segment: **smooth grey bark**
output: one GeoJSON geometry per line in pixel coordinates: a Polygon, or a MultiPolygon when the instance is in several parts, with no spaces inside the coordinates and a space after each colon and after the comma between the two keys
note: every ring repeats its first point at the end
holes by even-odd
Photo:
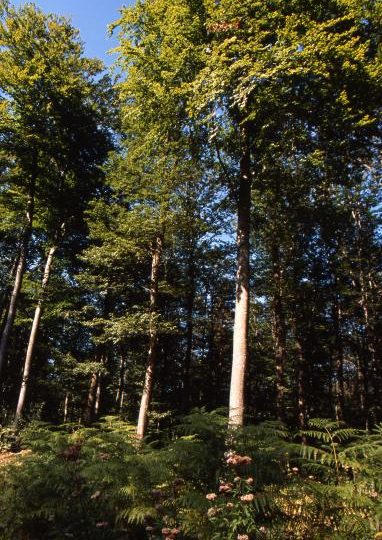
{"type": "Polygon", "coordinates": [[[158,235],[154,242],[152,253],[152,259],[150,285],[150,309],[151,319],[149,333],[149,345],[148,358],[139,412],[137,428],[137,439],[142,440],[145,435],[148,420],[147,416],[152,396],[154,380],[154,370],[157,362],[158,348],[158,335],[155,318],[158,306],[158,295],[159,275],[163,246],[163,239],[162,235],[158,235]]]}
{"type": "Polygon", "coordinates": [[[22,382],[19,395],[15,418],[16,422],[21,417],[24,409],[31,368],[36,339],[41,319],[43,305],[44,295],[50,278],[53,260],[54,255],[57,249],[57,245],[53,245],[49,250],[45,266],[42,282],[40,296],[35,311],[31,331],[26,354],[23,372],[22,382]]]}
{"type": "Polygon", "coordinates": [[[244,401],[245,387],[245,376],[248,359],[248,337],[249,315],[249,286],[250,228],[251,188],[250,152],[248,132],[245,125],[241,130],[242,155],[240,161],[240,171],[238,191],[237,224],[237,260],[235,312],[233,338],[233,352],[229,404],[229,425],[233,427],[243,426],[245,405],[244,401]]]}

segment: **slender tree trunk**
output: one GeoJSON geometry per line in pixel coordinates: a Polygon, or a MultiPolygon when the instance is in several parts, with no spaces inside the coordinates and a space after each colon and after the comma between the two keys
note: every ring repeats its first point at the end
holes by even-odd
{"type": "Polygon", "coordinates": [[[96,355],[96,359],[100,367],[99,371],[94,371],[91,375],[90,383],[84,419],[85,423],[90,424],[98,417],[100,410],[102,394],[102,387],[104,374],[102,368],[106,366],[108,358],[104,348],[101,346],[96,355]]]}
{"type": "Polygon", "coordinates": [[[69,407],[70,395],[68,391],[65,396],[64,405],[64,410],[63,421],[65,424],[68,420],[69,416],[69,407]]]}
{"type": "Polygon", "coordinates": [[[154,380],[153,378],[155,366],[157,361],[158,349],[158,335],[155,318],[158,306],[158,296],[159,274],[163,245],[163,240],[162,235],[158,235],[154,243],[152,254],[151,279],[150,290],[150,306],[151,320],[149,332],[149,344],[148,359],[143,387],[140,407],[137,428],[137,437],[140,441],[144,438],[147,426],[147,415],[151,400],[154,380]]]}
{"type": "Polygon", "coordinates": [[[97,385],[95,402],[94,407],[94,414],[95,418],[98,418],[100,411],[102,392],[102,374],[98,372],[98,380],[97,385]]]}
{"type": "Polygon", "coordinates": [[[183,410],[187,411],[190,401],[190,390],[191,386],[190,381],[190,374],[192,357],[193,337],[193,315],[195,296],[195,270],[194,253],[195,251],[192,246],[189,253],[188,268],[188,278],[186,304],[186,346],[184,366],[183,410]]]}
{"type": "Polygon", "coordinates": [[[120,403],[120,411],[124,410],[123,409],[124,402],[125,398],[125,390],[124,388],[121,394],[120,403]]]}
{"type": "Polygon", "coordinates": [[[0,334],[2,334],[4,328],[5,322],[4,315],[11,291],[11,284],[14,280],[19,261],[20,249],[17,249],[17,254],[13,261],[12,266],[9,272],[9,276],[8,281],[2,295],[0,311],[0,321],[1,319],[0,328],[0,334]]]}
{"type": "Polygon", "coordinates": [[[17,266],[14,284],[10,299],[9,305],[5,320],[0,342],[0,375],[2,371],[5,363],[8,343],[16,314],[17,304],[23,280],[26,263],[26,250],[22,248],[17,266]]]}
{"type": "Polygon", "coordinates": [[[336,295],[333,308],[333,314],[335,330],[335,342],[334,375],[334,401],[335,417],[337,421],[342,421],[344,412],[344,385],[343,362],[343,350],[342,327],[342,316],[340,302],[336,295]]]}
{"type": "Polygon", "coordinates": [[[17,304],[22,285],[25,270],[29,244],[32,232],[33,225],[34,209],[35,187],[37,174],[35,172],[32,176],[29,193],[26,214],[26,224],[22,242],[17,266],[16,270],[14,283],[9,305],[0,341],[0,377],[5,363],[7,347],[16,314],[17,304]]]}
{"type": "Polygon", "coordinates": [[[99,375],[98,372],[93,372],[91,377],[86,407],[84,418],[84,423],[89,424],[94,420],[95,405],[96,401],[99,375]]]}
{"type": "Polygon", "coordinates": [[[285,415],[284,398],[285,388],[284,373],[286,358],[286,331],[284,311],[283,301],[282,280],[282,271],[280,257],[279,245],[274,245],[272,251],[273,283],[274,288],[273,303],[273,332],[275,352],[276,370],[276,406],[277,416],[280,421],[285,420],[285,415]]]}
{"type": "Polygon", "coordinates": [[[122,400],[124,392],[125,382],[125,377],[126,363],[125,356],[122,351],[120,358],[120,362],[119,379],[117,392],[115,400],[115,403],[117,412],[120,412],[122,407],[122,400]]]}
{"type": "Polygon", "coordinates": [[[229,424],[234,427],[244,426],[244,410],[245,376],[248,358],[249,294],[250,223],[251,187],[250,151],[247,128],[244,126],[241,131],[242,139],[242,154],[240,162],[240,172],[238,192],[237,227],[237,260],[235,312],[233,336],[233,353],[229,405],[229,424]]]}
{"type": "Polygon", "coordinates": [[[376,363],[374,332],[371,325],[369,309],[369,296],[366,288],[363,270],[361,269],[360,274],[361,296],[361,303],[364,319],[364,340],[365,344],[364,351],[364,357],[361,363],[361,367],[363,371],[365,401],[366,427],[368,430],[370,421],[372,424],[374,420],[371,413],[371,393],[370,391],[371,383],[375,382],[377,374],[376,363]]]}
{"type": "Polygon", "coordinates": [[[49,281],[54,256],[57,246],[55,245],[50,248],[48,254],[43,276],[40,297],[36,307],[29,340],[27,350],[24,366],[22,382],[15,417],[16,421],[21,417],[23,412],[28,385],[31,367],[36,338],[41,318],[43,304],[44,294],[49,281]]]}
{"type": "Polygon", "coordinates": [[[358,269],[358,280],[361,294],[360,303],[364,320],[364,351],[359,361],[358,370],[358,380],[363,387],[360,394],[361,402],[361,407],[363,410],[366,430],[370,428],[370,413],[371,409],[370,388],[370,382],[377,377],[377,366],[375,348],[375,338],[373,326],[371,322],[370,309],[369,293],[365,276],[364,263],[364,256],[362,242],[364,233],[362,223],[360,211],[358,207],[352,211],[356,233],[356,242],[358,269]]]}
{"type": "MultiPolygon", "coordinates": [[[[217,393],[220,393],[221,387],[219,383],[219,356],[218,347],[216,344],[216,335],[217,331],[215,318],[216,314],[215,303],[217,299],[214,291],[209,292],[210,302],[209,309],[207,306],[205,317],[209,324],[204,326],[208,333],[203,342],[207,341],[207,349],[206,362],[211,375],[209,379],[205,381],[204,390],[203,395],[200,396],[199,403],[201,407],[206,403],[210,410],[217,408],[217,393]]],[[[205,305],[208,306],[208,300],[205,305]]]]}
{"type": "Polygon", "coordinates": [[[298,326],[298,321],[297,316],[295,313],[291,321],[294,339],[294,348],[296,356],[297,399],[297,413],[298,427],[302,430],[307,428],[307,416],[306,393],[306,364],[305,355],[298,326]]]}

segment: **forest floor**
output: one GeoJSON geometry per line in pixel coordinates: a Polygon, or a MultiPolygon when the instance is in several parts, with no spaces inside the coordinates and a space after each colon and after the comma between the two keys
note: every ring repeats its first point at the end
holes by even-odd
{"type": "Polygon", "coordinates": [[[0,452],[0,467],[9,465],[11,463],[17,460],[17,458],[22,457],[25,455],[29,454],[32,452],[29,450],[23,450],[19,452],[11,452],[7,451],[3,452],[0,452]]]}

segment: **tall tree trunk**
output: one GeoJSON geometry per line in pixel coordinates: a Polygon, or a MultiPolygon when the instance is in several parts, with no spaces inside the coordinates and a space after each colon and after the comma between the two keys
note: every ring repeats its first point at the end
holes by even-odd
{"type": "Polygon", "coordinates": [[[121,352],[120,359],[120,363],[119,378],[118,387],[115,400],[116,411],[119,412],[121,411],[123,402],[123,398],[125,387],[125,381],[126,361],[125,356],[123,352],[121,352]]]}
{"type": "Polygon", "coordinates": [[[159,274],[163,245],[163,239],[162,235],[158,235],[154,243],[152,251],[151,279],[150,282],[150,309],[151,319],[149,333],[149,345],[148,358],[141,400],[137,428],[137,437],[140,441],[144,438],[147,426],[147,415],[151,400],[153,389],[153,378],[155,366],[157,362],[158,348],[158,335],[155,317],[158,306],[158,296],[159,274]]]}
{"type": "Polygon", "coordinates": [[[94,407],[94,415],[97,419],[100,413],[101,404],[102,390],[102,384],[103,380],[102,373],[98,373],[98,380],[97,385],[95,402],[94,407]]]}
{"type": "Polygon", "coordinates": [[[272,256],[273,286],[274,290],[272,306],[273,310],[273,333],[275,352],[276,382],[276,408],[278,420],[285,421],[285,409],[284,398],[285,388],[284,373],[286,358],[286,330],[283,300],[282,277],[282,271],[280,257],[280,249],[278,245],[274,244],[272,248],[272,256]]]}
{"type": "Polygon", "coordinates": [[[24,366],[22,382],[16,411],[15,420],[17,421],[21,416],[23,412],[28,385],[32,361],[36,338],[41,318],[44,296],[50,277],[54,254],[58,246],[54,245],[49,250],[44,271],[41,288],[40,296],[36,307],[29,340],[27,350],[24,366]]]}
{"type": "Polygon", "coordinates": [[[107,353],[103,346],[99,346],[96,356],[96,359],[100,367],[99,371],[94,371],[91,375],[91,377],[86,407],[84,417],[85,423],[90,424],[99,416],[102,394],[102,387],[104,374],[103,369],[107,364],[108,358],[107,353]]]}
{"type": "Polygon", "coordinates": [[[0,377],[5,363],[7,347],[9,339],[15,318],[18,300],[21,289],[26,266],[26,262],[33,225],[34,211],[35,189],[37,174],[37,168],[36,166],[31,178],[26,214],[26,223],[20,250],[13,288],[7,313],[0,341],[0,377]]]}
{"type": "Polygon", "coordinates": [[[18,246],[17,252],[9,272],[9,276],[1,298],[0,313],[0,334],[2,334],[4,328],[5,322],[4,315],[11,291],[11,284],[14,280],[19,261],[20,250],[18,246]]]}
{"type": "Polygon", "coordinates": [[[210,377],[206,380],[203,388],[204,392],[200,396],[198,405],[202,406],[206,403],[210,410],[217,408],[217,392],[220,393],[221,387],[219,384],[219,368],[218,347],[216,344],[216,323],[215,319],[216,315],[215,303],[217,299],[215,295],[216,291],[206,292],[207,293],[206,302],[206,309],[205,318],[209,323],[203,326],[208,332],[203,342],[206,342],[207,346],[206,364],[210,377]]]}
{"type": "Polygon", "coordinates": [[[65,424],[68,420],[69,416],[69,407],[70,395],[68,391],[65,396],[64,404],[64,408],[63,421],[65,424]]]}
{"type": "Polygon", "coordinates": [[[305,429],[307,424],[306,406],[305,399],[304,376],[304,361],[301,344],[299,340],[296,340],[296,347],[298,367],[298,393],[297,397],[298,401],[298,424],[300,429],[305,429]]]}
{"type": "Polygon", "coordinates": [[[242,126],[241,131],[242,156],[240,162],[240,173],[238,191],[237,226],[237,264],[235,314],[233,336],[233,353],[229,405],[229,424],[233,427],[244,426],[244,410],[245,376],[248,358],[249,294],[249,270],[250,248],[250,218],[251,196],[251,176],[249,140],[247,126],[242,126]]]}
{"type": "Polygon", "coordinates": [[[89,388],[88,395],[84,417],[85,424],[90,424],[94,420],[95,406],[96,402],[99,374],[98,372],[93,372],[91,376],[90,384],[89,388]]]}
{"type": "Polygon", "coordinates": [[[190,400],[190,390],[191,386],[190,375],[192,357],[193,337],[193,315],[195,296],[195,266],[194,255],[195,253],[194,246],[190,246],[188,261],[188,281],[187,285],[186,308],[186,346],[184,366],[183,383],[183,411],[186,412],[189,406],[190,400]]]}
{"type": "Polygon", "coordinates": [[[360,358],[358,368],[358,380],[363,386],[360,393],[361,403],[361,407],[364,413],[365,428],[369,430],[371,417],[371,408],[370,383],[377,378],[377,367],[375,347],[375,336],[370,314],[370,304],[369,293],[367,285],[367,280],[365,276],[363,247],[362,243],[364,234],[360,210],[357,206],[352,212],[352,216],[355,224],[358,271],[358,280],[361,294],[360,299],[360,305],[362,310],[364,321],[364,334],[363,338],[364,344],[362,358],[360,358]]]}
{"type": "Polygon", "coordinates": [[[295,348],[297,359],[297,385],[298,423],[300,430],[306,429],[307,425],[307,409],[305,396],[306,392],[305,387],[305,380],[306,376],[305,371],[305,361],[303,349],[299,335],[295,328],[295,348]]]}
{"type": "Polygon", "coordinates": [[[343,361],[343,354],[342,321],[342,315],[340,301],[335,292],[333,311],[335,337],[334,366],[334,401],[335,417],[337,421],[342,421],[344,413],[344,384],[343,361]]]}

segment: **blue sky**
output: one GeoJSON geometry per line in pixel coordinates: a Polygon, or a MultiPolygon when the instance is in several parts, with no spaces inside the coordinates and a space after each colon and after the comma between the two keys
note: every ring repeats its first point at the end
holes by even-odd
{"type": "MultiPolygon", "coordinates": [[[[74,26],[80,30],[80,35],[85,44],[87,56],[102,58],[109,66],[113,61],[112,55],[108,55],[107,51],[116,45],[116,40],[108,38],[107,29],[107,25],[117,19],[119,15],[119,10],[123,5],[127,6],[133,4],[133,0],[34,0],[34,4],[40,8],[45,12],[51,12],[70,17],[74,26]]],[[[27,3],[29,3],[25,0],[11,0],[11,3],[16,6],[27,3]]]]}

